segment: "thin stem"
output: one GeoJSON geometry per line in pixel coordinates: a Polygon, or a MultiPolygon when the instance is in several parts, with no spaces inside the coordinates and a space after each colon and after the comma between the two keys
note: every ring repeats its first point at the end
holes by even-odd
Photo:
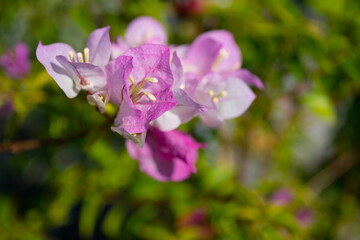
{"type": "Polygon", "coordinates": [[[13,142],[6,142],[0,143],[0,152],[10,152],[15,154],[23,151],[36,149],[45,146],[55,144],[61,144],[75,139],[80,137],[84,135],[89,131],[87,130],[83,130],[74,135],[62,138],[54,139],[50,138],[46,139],[33,139],[21,141],[13,142]]]}
{"type": "Polygon", "coordinates": [[[311,188],[318,194],[319,194],[336,180],[348,171],[357,164],[359,159],[355,157],[358,156],[353,151],[349,151],[344,153],[337,158],[333,161],[329,163],[326,167],[316,174],[308,183],[311,188]]]}

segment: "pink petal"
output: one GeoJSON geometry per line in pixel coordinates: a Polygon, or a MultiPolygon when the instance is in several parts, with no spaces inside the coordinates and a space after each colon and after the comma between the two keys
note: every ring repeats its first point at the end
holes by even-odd
{"type": "Polygon", "coordinates": [[[223,54],[223,58],[216,66],[214,70],[220,72],[222,72],[232,70],[239,68],[240,68],[242,62],[242,58],[240,50],[235,41],[233,35],[229,32],[225,30],[213,30],[202,34],[197,38],[199,39],[203,39],[210,38],[222,44],[220,54],[223,54]]]}
{"type": "Polygon", "coordinates": [[[114,59],[122,55],[125,51],[129,49],[129,47],[119,35],[116,40],[116,42],[111,44],[111,55],[112,59],[114,59]]]}
{"type": "Polygon", "coordinates": [[[94,93],[105,89],[106,85],[106,78],[105,73],[100,67],[90,64],[86,63],[72,62],[68,61],[65,57],[60,55],[55,58],[66,70],[72,78],[77,84],[80,84],[80,80],[85,82],[87,85],[80,85],[81,89],[94,93]]]}
{"type": "Polygon", "coordinates": [[[125,143],[130,156],[138,161],[141,170],[151,177],[159,181],[181,181],[189,177],[191,174],[196,172],[195,165],[198,155],[198,149],[206,147],[204,146],[206,145],[198,143],[190,136],[179,131],[162,132],[153,127],[149,129],[145,142],[144,147],[140,148],[132,142],[128,141],[125,143]]]}
{"type": "Polygon", "coordinates": [[[177,55],[176,50],[173,54],[173,57],[171,63],[171,69],[174,79],[174,83],[172,88],[175,89],[180,87],[182,78],[184,74],[183,69],[180,58],[177,55]]]}
{"type": "Polygon", "coordinates": [[[101,66],[105,66],[109,61],[111,53],[111,45],[109,33],[110,26],[94,30],[90,35],[87,42],[87,48],[89,48],[90,55],[89,62],[90,63],[94,65],[101,66]]]}
{"type": "Polygon", "coordinates": [[[120,106],[124,98],[129,98],[129,76],[131,71],[133,67],[132,62],[132,57],[124,56],[120,56],[107,64],[105,68],[106,74],[107,75],[108,89],[110,96],[110,101],[119,106],[120,106]]]}
{"type": "Polygon", "coordinates": [[[144,17],[139,17],[133,20],[128,26],[125,32],[125,39],[127,43],[132,47],[139,46],[146,43],[163,44],[167,44],[167,34],[166,30],[163,25],[151,17],[143,16],[144,17]]]}
{"type": "Polygon", "coordinates": [[[154,121],[154,125],[158,127],[160,130],[165,131],[174,130],[180,125],[187,122],[196,116],[196,115],[205,113],[207,111],[207,107],[203,105],[197,103],[191,98],[189,96],[184,90],[180,89],[173,90],[173,92],[176,99],[178,103],[175,107],[170,110],[166,112],[154,121]]]}
{"type": "Polygon", "coordinates": [[[254,86],[260,89],[263,89],[264,87],[264,86],[261,80],[255,75],[246,69],[238,69],[227,73],[227,76],[231,76],[236,77],[240,79],[246,83],[250,85],[254,86]]]}
{"type": "Polygon", "coordinates": [[[216,105],[219,115],[224,119],[231,119],[239,116],[245,112],[250,106],[256,97],[250,88],[242,81],[236,78],[230,78],[226,80],[227,84],[225,89],[228,94],[224,97],[220,98],[219,102],[216,105]]]}
{"type": "Polygon", "coordinates": [[[192,72],[198,74],[200,78],[210,72],[214,63],[218,56],[220,50],[222,46],[219,42],[216,41],[211,38],[197,38],[192,44],[188,50],[186,56],[185,60],[186,66],[186,72],[192,72]]]}
{"type": "Polygon", "coordinates": [[[59,86],[69,98],[73,98],[77,96],[80,90],[75,84],[73,80],[69,75],[69,74],[59,62],[54,58],[59,55],[64,56],[68,56],[69,51],[75,52],[69,45],[62,43],[56,43],[49,45],[43,45],[40,41],[36,50],[36,54],[37,58],[43,65],[49,74],[56,82],[59,86]]]}

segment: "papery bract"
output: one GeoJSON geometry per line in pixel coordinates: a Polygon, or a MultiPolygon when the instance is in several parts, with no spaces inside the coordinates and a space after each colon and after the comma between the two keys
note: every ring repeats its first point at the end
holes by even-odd
{"type": "Polygon", "coordinates": [[[219,54],[220,50],[222,46],[219,42],[210,38],[196,38],[192,44],[187,48],[183,45],[180,49],[175,48],[176,51],[180,51],[180,55],[184,68],[184,72],[191,72],[197,74],[201,78],[212,71],[212,67],[219,54]]]}
{"type": "Polygon", "coordinates": [[[175,106],[177,102],[173,95],[171,89],[173,82],[173,78],[169,63],[169,50],[166,46],[154,44],[144,44],[144,45],[131,49],[123,54],[121,57],[126,56],[132,57],[132,69],[126,83],[115,82],[112,85],[118,93],[120,89],[126,87],[121,100],[113,98],[119,95],[111,93],[110,100],[120,105],[119,111],[115,120],[115,131],[120,133],[124,131],[131,134],[137,134],[146,132],[150,122],[175,106]],[[123,84],[117,87],[116,84],[123,84]]]}
{"type": "Polygon", "coordinates": [[[206,75],[195,92],[195,97],[198,102],[208,107],[208,111],[204,114],[201,117],[205,124],[210,127],[218,127],[223,124],[223,120],[237,117],[246,111],[256,97],[252,91],[244,82],[237,78],[231,77],[224,77],[223,75],[216,73],[206,75]]]}
{"type": "Polygon", "coordinates": [[[179,55],[185,67],[186,72],[193,72],[197,74],[201,77],[211,72],[216,72],[229,77],[235,77],[240,79],[246,83],[254,86],[260,89],[263,89],[263,84],[259,78],[246,69],[241,68],[242,61],[242,57],[240,49],[237,45],[231,33],[225,30],[214,30],[212,31],[206,32],[198,36],[190,46],[183,45],[175,48],[179,55]]]}
{"type": "Polygon", "coordinates": [[[131,22],[126,29],[124,39],[118,36],[116,42],[112,44],[112,58],[115,58],[119,56],[127,50],[131,48],[139,46],[146,43],[159,44],[167,44],[167,34],[166,30],[160,22],[151,17],[147,16],[143,16],[135,19],[131,22]]]}
{"type": "Polygon", "coordinates": [[[240,68],[242,62],[242,58],[240,49],[234,40],[233,35],[229,32],[225,30],[213,30],[204,33],[198,36],[196,40],[201,41],[204,39],[211,39],[221,44],[221,49],[220,47],[219,53],[212,66],[212,70],[217,72],[221,72],[234,70],[240,68]]]}
{"type": "Polygon", "coordinates": [[[87,42],[87,48],[84,49],[84,56],[81,52],[76,54],[72,47],[63,43],[56,43],[48,45],[42,45],[41,41],[37,47],[36,54],[37,58],[44,66],[51,77],[56,81],[59,86],[69,98],[76,97],[81,89],[92,92],[93,93],[103,89],[106,85],[106,78],[102,68],[108,63],[111,52],[111,46],[109,34],[109,26],[93,31],[90,35],[87,42]]]}
{"type": "Polygon", "coordinates": [[[173,92],[175,97],[177,101],[177,105],[173,108],[165,113],[153,122],[153,124],[163,131],[167,131],[175,129],[181,124],[185,123],[190,120],[197,115],[206,112],[207,108],[206,106],[196,103],[193,98],[195,90],[198,84],[198,78],[196,74],[188,73],[184,74],[181,62],[175,51],[171,64],[171,68],[174,78],[174,83],[172,87],[173,92]]]}
{"type": "Polygon", "coordinates": [[[140,170],[144,172],[151,177],[159,181],[181,181],[188,178],[191,174],[196,172],[195,165],[198,155],[198,149],[206,147],[206,144],[197,143],[191,136],[176,130],[164,132],[154,127],[150,127],[147,133],[146,139],[143,148],[139,148],[137,145],[130,141],[126,141],[126,146],[130,156],[138,161],[140,166],[140,170]]]}
{"type": "Polygon", "coordinates": [[[15,49],[8,50],[5,54],[0,57],[0,66],[5,69],[6,76],[7,74],[10,78],[19,79],[20,79],[26,76],[30,71],[31,65],[29,57],[29,53],[28,46],[24,43],[17,43],[14,48],[15,49]]]}

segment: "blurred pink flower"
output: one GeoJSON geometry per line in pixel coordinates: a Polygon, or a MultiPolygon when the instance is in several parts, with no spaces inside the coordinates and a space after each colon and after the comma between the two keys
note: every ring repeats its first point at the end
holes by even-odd
{"type": "Polygon", "coordinates": [[[307,208],[303,207],[299,209],[298,209],[295,214],[297,220],[301,226],[306,227],[310,227],[312,224],[314,220],[314,215],[313,211],[307,208]]]}
{"type": "Polygon", "coordinates": [[[209,216],[207,209],[203,208],[197,208],[183,215],[177,222],[177,228],[181,230],[183,229],[187,229],[191,228],[195,231],[196,235],[196,239],[214,239],[216,234],[214,227],[212,226],[210,221],[209,216]]]}
{"type": "Polygon", "coordinates": [[[250,106],[256,97],[252,90],[247,85],[253,85],[259,88],[263,87],[262,83],[259,78],[241,67],[242,58],[240,50],[230,32],[223,30],[215,30],[204,33],[197,37],[190,46],[183,45],[174,48],[184,67],[184,73],[195,73],[199,78],[199,83],[194,92],[194,99],[198,104],[202,104],[208,108],[207,112],[199,116],[208,127],[220,127],[226,119],[231,119],[239,116],[245,112],[250,106]]]}
{"type": "Polygon", "coordinates": [[[20,79],[26,76],[30,71],[31,67],[31,63],[30,63],[28,46],[25,43],[21,42],[15,45],[14,49],[10,50],[8,50],[5,54],[0,57],[0,66],[5,69],[4,70],[6,74],[7,75],[11,78],[18,79],[20,79]]]}
{"type": "Polygon", "coordinates": [[[289,204],[293,199],[294,197],[292,193],[289,189],[283,188],[280,189],[274,192],[271,196],[269,200],[272,204],[280,206],[284,206],[289,204]]]}
{"type": "Polygon", "coordinates": [[[126,29],[124,38],[118,36],[115,43],[112,43],[112,57],[113,59],[119,56],[129,49],[135,47],[139,46],[146,43],[160,44],[167,45],[167,34],[166,30],[162,24],[153,18],[148,16],[142,16],[137,18],[130,22],[130,23],[126,29]]]}
{"type": "Polygon", "coordinates": [[[191,136],[176,130],[164,132],[154,127],[150,127],[147,133],[146,139],[143,148],[138,147],[135,143],[128,141],[126,143],[126,147],[131,157],[137,160],[139,163],[141,170],[151,177],[159,181],[181,181],[189,178],[191,174],[196,172],[195,164],[198,157],[198,148],[206,148],[206,145],[195,141],[191,136]]]}

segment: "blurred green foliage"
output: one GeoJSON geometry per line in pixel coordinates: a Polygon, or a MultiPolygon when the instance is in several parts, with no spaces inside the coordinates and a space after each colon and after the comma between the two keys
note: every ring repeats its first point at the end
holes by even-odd
{"type": "Polygon", "coordinates": [[[9,100],[15,107],[10,119],[1,119],[0,140],[0,239],[8,240],[69,239],[317,239],[359,239],[359,200],[360,89],[360,2],[356,0],[277,0],[229,0],[223,1],[209,0],[199,14],[177,14],[173,2],[156,0],[102,0],[46,1],[2,0],[0,11],[0,53],[24,40],[31,48],[32,72],[27,78],[17,81],[7,78],[5,74],[0,74],[0,106],[9,100]],[[158,183],[140,172],[136,162],[128,157],[122,137],[110,131],[108,121],[86,102],[84,94],[70,101],[35,59],[35,50],[39,40],[46,44],[65,41],[76,49],[82,49],[88,35],[94,28],[111,25],[110,33],[113,38],[122,33],[133,18],[143,15],[153,16],[166,26],[171,44],[189,43],[204,30],[225,29],[232,32],[243,53],[243,66],[259,76],[265,84],[264,92],[256,90],[257,98],[245,115],[229,122],[220,129],[208,129],[195,120],[181,127],[208,145],[208,149],[201,151],[197,165],[198,173],[186,181],[179,183],[158,183]],[[277,205],[270,199],[275,191],[285,188],[292,192],[293,198],[287,205],[277,205]],[[30,146],[8,149],[9,143],[30,141],[30,146]],[[298,214],[301,209],[308,209],[310,221],[302,221],[298,214]]]}

